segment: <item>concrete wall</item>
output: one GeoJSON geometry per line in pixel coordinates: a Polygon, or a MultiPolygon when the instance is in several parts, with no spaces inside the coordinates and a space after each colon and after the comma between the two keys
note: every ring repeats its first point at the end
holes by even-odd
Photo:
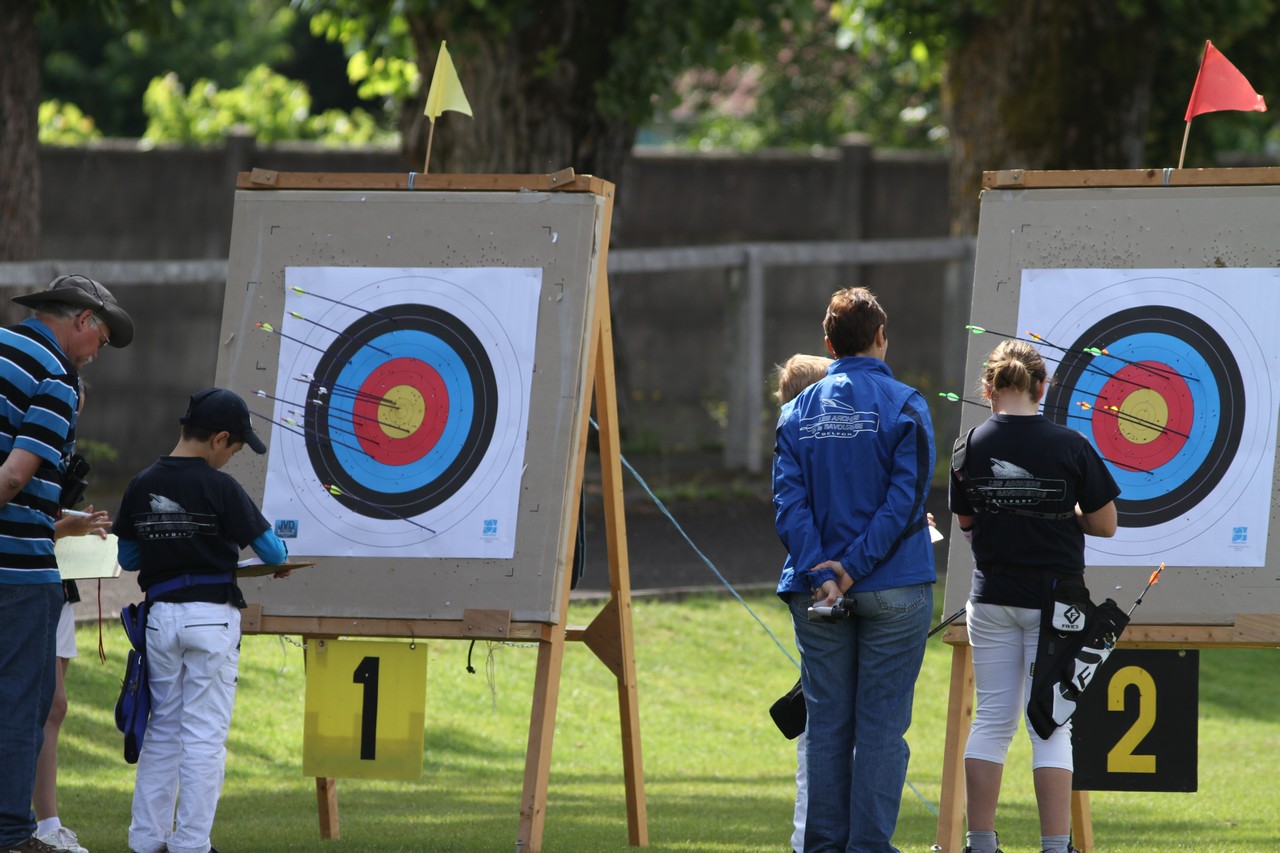
{"type": "MultiPolygon", "coordinates": [[[[853,142],[835,151],[738,156],[637,152],[615,182],[619,184],[613,243],[618,248],[711,244],[735,241],[796,241],[945,236],[948,230],[946,164],[942,157],[875,151],[853,142]]],[[[235,172],[255,167],[300,171],[405,171],[412,168],[391,151],[345,151],[298,145],[258,149],[250,140],[233,139],[223,148],[147,150],[127,142],[42,150],[42,258],[104,260],[223,259],[228,253],[235,172]]],[[[728,349],[726,307],[736,294],[723,272],[618,275],[611,281],[625,434],[631,447],[704,448],[723,442],[721,422],[727,372],[738,368],[728,349]]],[[[138,324],[136,343],[122,351],[111,350],[84,371],[91,391],[80,434],[113,445],[122,455],[116,463],[100,463],[96,473],[105,486],[171,448],[188,394],[213,382],[222,298],[222,283],[157,285],[107,281],[138,324]]],[[[890,363],[902,378],[936,386],[945,361],[939,349],[946,282],[941,263],[843,269],[815,266],[768,272],[766,357],[771,365],[795,351],[822,352],[821,320],[827,299],[835,288],[859,282],[876,290],[890,315],[890,363]]]]}

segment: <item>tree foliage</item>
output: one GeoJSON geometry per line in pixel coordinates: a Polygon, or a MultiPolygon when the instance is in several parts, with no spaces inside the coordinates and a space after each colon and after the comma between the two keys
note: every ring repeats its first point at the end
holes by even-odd
{"type": "Polygon", "coordinates": [[[154,78],[144,94],[143,105],[149,122],[143,138],[155,142],[206,144],[219,142],[233,131],[250,133],[261,145],[290,140],[319,140],[332,144],[360,144],[389,140],[390,133],[379,128],[373,116],[358,108],[350,112],[328,110],[319,115],[312,115],[312,99],[306,85],[277,74],[264,64],[248,71],[239,87],[219,88],[212,80],[198,79],[188,91],[174,73],[154,78]]]}
{"type": "Polygon", "coordinates": [[[369,85],[386,85],[408,100],[401,116],[402,146],[413,162],[421,162],[429,127],[421,112],[440,42],[446,40],[475,115],[474,120],[448,116],[446,129],[434,137],[431,167],[442,171],[547,172],[569,166],[616,180],[640,125],[648,121],[657,103],[674,99],[672,82],[681,71],[697,65],[723,65],[731,56],[756,56],[762,35],[776,31],[787,18],[811,15],[813,6],[805,0],[687,0],[676,15],[663,4],[635,2],[601,3],[591,0],[565,0],[552,4],[532,4],[519,0],[301,0],[302,8],[314,14],[315,25],[345,45],[356,67],[370,69],[369,85]],[[416,79],[396,63],[410,59],[417,65],[416,79]]]}
{"type": "Polygon", "coordinates": [[[294,57],[288,37],[299,16],[284,0],[242,0],[238,2],[186,2],[152,4],[164,13],[87,15],[77,4],[45,4],[37,22],[41,45],[44,99],[73,103],[92,117],[104,135],[137,138],[144,134],[148,123],[141,96],[153,79],[177,71],[186,80],[206,79],[222,89],[239,85],[248,71],[258,65],[283,63],[294,57]]]}
{"type": "MultiPolygon", "coordinates": [[[[963,233],[975,230],[977,191],[982,170],[1009,168],[1057,169],[1120,168],[1175,165],[1183,127],[1182,119],[1206,36],[1213,39],[1263,93],[1280,81],[1280,68],[1273,34],[1279,18],[1270,0],[1040,0],[862,0],[856,13],[902,38],[942,43],[946,66],[941,96],[951,143],[953,228],[963,233]]],[[[1210,162],[1214,142],[1245,141],[1256,134],[1229,130],[1262,127],[1265,122],[1252,115],[1212,116],[1213,130],[1189,153],[1187,166],[1210,162]]],[[[854,4],[842,4],[847,17],[854,14],[854,4]]]]}
{"type": "Polygon", "coordinates": [[[907,39],[865,17],[860,6],[825,0],[815,0],[813,16],[788,22],[762,44],[763,59],[750,63],[740,60],[723,75],[703,68],[686,73],[677,84],[682,103],[661,119],[668,136],[697,148],[760,148],[833,146],[850,133],[862,134],[880,146],[917,148],[941,146],[947,137],[940,106],[942,47],[935,39],[907,39]]]}
{"type": "Polygon", "coordinates": [[[102,134],[91,117],[87,116],[74,104],[65,104],[57,100],[40,102],[38,113],[38,137],[41,144],[68,146],[77,145],[102,138],[102,134]]]}

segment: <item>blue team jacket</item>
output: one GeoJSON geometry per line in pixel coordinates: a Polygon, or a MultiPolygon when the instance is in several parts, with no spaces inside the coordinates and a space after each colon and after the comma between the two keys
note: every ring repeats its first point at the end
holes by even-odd
{"type": "Polygon", "coordinates": [[[817,573],[806,571],[824,560],[837,559],[855,581],[854,591],[872,591],[936,581],[932,546],[927,529],[925,504],[935,460],[933,428],[922,394],[897,380],[883,360],[852,355],[833,362],[825,378],[806,389],[782,409],[777,427],[773,471],[773,488],[777,531],[788,553],[776,593],[809,592],[835,576],[829,569],[817,573]]]}

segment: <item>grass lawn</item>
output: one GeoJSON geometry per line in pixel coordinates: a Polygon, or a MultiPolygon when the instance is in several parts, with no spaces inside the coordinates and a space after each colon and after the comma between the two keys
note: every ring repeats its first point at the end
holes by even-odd
{"type": "MultiPolygon", "coordinates": [[[[341,839],[319,841],[313,780],[301,775],[304,669],[302,649],[277,637],[252,637],[244,640],[237,705],[230,738],[226,782],[212,841],[225,853],[292,851],[498,851],[515,849],[536,649],[478,642],[473,653],[476,675],[466,672],[467,643],[429,643],[424,764],[421,778],[413,782],[347,779],[338,781],[341,839]]],[[[710,596],[675,602],[637,601],[634,609],[650,849],[657,851],[786,851],[790,831],[795,753],[767,716],[768,705],[795,682],[795,667],[736,600],[710,596]]],[[[1280,716],[1275,651],[1207,650],[1201,653],[1199,794],[1095,792],[1091,797],[1097,849],[1110,853],[1188,850],[1251,853],[1280,850],[1280,791],[1272,780],[1280,749],[1280,716]]],[[[579,853],[628,850],[616,692],[612,676],[584,646],[570,643],[562,676],[543,850],[579,853]]],[[[80,654],[67,675],[71,707],[61,740],[60,814],[93,853],[125,850],[134,769],[124,763],[112,713],[128,644],[116,622],[104,631],[109,662],[98,665],[96,628],[78,631],[80,654]]],[[[905,790],[896,841],[905,853],[928,852],[934,837],[951,649],[932,639],[917,688],[909,782],[919,794],[905,790]]],[[[1039,853],[1026,738],[1020,732],[1011,753],[998,823],[1005,853],[1039,853]]],[[[794,655],[787,612],[775,596],[757,595],[748,603],[794,655]]],[[[574,603],[569,622],[585,625],[600,606],[574,603]]]]}

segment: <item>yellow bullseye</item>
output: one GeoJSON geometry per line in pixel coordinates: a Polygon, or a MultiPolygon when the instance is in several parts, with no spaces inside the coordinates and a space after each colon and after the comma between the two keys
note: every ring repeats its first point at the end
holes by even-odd
{"type": "Polygon", "coordinates": [[[1122,415],[1118,420],[1120,432],[1129,441],[1135,444],[1147,444],[1160,436],[1169,419],[1168,404],[1163,396],[1151,389],[1140,389],[1129,395],[1123,402],[1119,408],[1122,415]],[[1139,424],[1130,418],[1146,422],[1139,424]]]}
{"type": "Polygon", "coordinates": [[[397,385],[383,394],[383,402],[379,404],[377,416],[383,432],[390,438],[405,438],[418,430],[425,418],[425,402],[421,392],[409,385],[397,385]]]}

